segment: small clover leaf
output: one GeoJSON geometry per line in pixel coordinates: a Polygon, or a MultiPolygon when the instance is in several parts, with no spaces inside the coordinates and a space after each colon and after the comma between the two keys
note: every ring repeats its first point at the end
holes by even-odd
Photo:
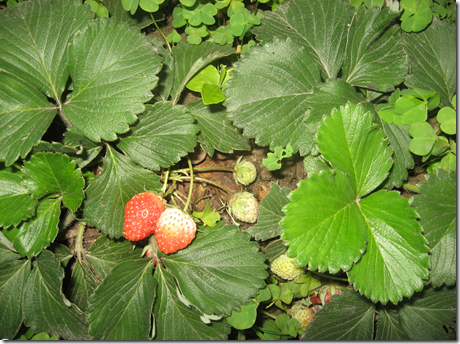
{"type": "Polygon", "coordinates": [[[404,11],[400,19],[401,21],[401,27],[404,31],[409,32],[418,32],[424,29],[431,23],[433,14],[431,10],[431,0],[402,0],[400,3],[401,8],[404,8],[404,11]]]}
{"type": "Polygon", "coordinates": [[[429,154],[435,143],[437,137],[433,129],[429,123],[425,122],[416,122],[411,125],[409,129],[409,133],[413,138],[409,144],[409,150],[415,154],[423,156],[429,154]]]}
{"type": "Polygon", "coordinates": [[[240,311],[232,311],[231,315],[227,319],[228,323],[238,330],[242,330],[251,328],[254,324],[257,317],[257,309],[258,305],[255,301],[251,301],[249,304],[241,306],[240,311]]]}
{"type": "Polygon", "coordinates": [[[274,153],[268,153],[266,159],[265,157],[262,161],[269,171],[273,171],[281,168],[281,166],[282,166],[280,162],[283,158],[287,158],[292,156],[293,150],[290,144],[288,144],[286,148],[283,149],[283,148],[279,146],[275,146],[274,153]]]}
{"type": "Polygon", "coordinates": [[[171,25],[175,28],[179,28],[187,24],[187,20],[184,18],[183,13],[183,8],[178,5],[173,9],[173,13],[172,15],[173,19],[171,23],[171,25]]]}
{"type": "Polygon", "coordinates": [[[441,126],[440,125],[441,130],[447,134],[451,135],[455,135],[456,133],[456,111],[453,109],[449,107],[444,107],[439,110],[439,111],[437,115],[437,119],[441,126]]]}
{"type": "Polygon", "coordinates": [[[182,38],[181,37],[178,32],[174,29],[166,38],[169,43],[173,43],[172,42],[176,43],[180,42],[182,38]]]}
{"type": "Polygon", "coordinates": [[[412,96],[401,96],[395,103],[394,107],[394,111],[396,115],[400,115],[400,120],[397,122],[395,117],[395,123],[399,125],[410,125],[415,122],[419,122],[427,120],[427,108],[425,102],[419,99],[412,96]]]}

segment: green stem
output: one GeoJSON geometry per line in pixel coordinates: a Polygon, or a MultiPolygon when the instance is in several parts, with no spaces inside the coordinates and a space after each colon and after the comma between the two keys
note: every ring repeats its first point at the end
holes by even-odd
{"type": "MultiPolygon", "coordinates": [[[[231,191],[220,184],[204,178],[198,177],[194,177],[195,181],[199,181],[211,184],[220,188],[226,192],[230,195],[234,194],[231,191]]],[[[181,179],[190,179],[190,177],[181,177],[181,179]]]]}
{"type": "Polygon", "coordinates": [[[329,279],[342,281],[347,282],[348,282],[348,280],[347,278],[343,278],[332,276],[330,275],[317,272],[311,271],[312,274],[315,274],[329,279]]]}
{"type": "MultiPolygon", "coordinates": [[[[235,169],[231,168],[220,167],[216,166],[205,166],[203,167],[197,167],[193,168],[193,171],[196,172],[216,171],[222,171],[231,172],[235,172],[235,169]]],[[[191,169],[187,168],[186,169],[182,169],[174,170],[174,172],[187,172],[191,169]]]]}
{"type": "Polygon", "coordinates": [[[80,260],[82,259],[82,254],[84,254],[86,252],[83,246],[83,239],[86,227],[86,222],[81,222],[79,226],[77,235],[76,240],[75,247],[75,251],[77,255],[77,259],[80,260]]]}
{"type": "Polygon", "coordinates": [[[259,1],[257,1],[255,5],[253,14],[256,15],[257,13],[259,1]]]}
{"type": "Polygon", "coordinates": [[[193,188],[194,179],[193,176],[193,167],[190,159],[187,155],[187,160],[190,172],[190,181],[189,194],[184,208],[185,212],[188,212],[188,208],[191,201],[191,199],[193,188]]]}
{"type": "Polygon", "coordinates": [[[155,19],[154,18],[152,13],[150,11],[150,15],[153,22],[156,28],[159,32],[163,38],[167,45],[169,52],[173,52],[172,51],[171,47],[166,38],[164,34],[160,28],[159,27],[155,19]]]}
{"type": "Polygon", "coordinates": [[[169,167],[167,171],[166,171],[163,183],[163,186],[161,191],[163,195],[165,195],[167,187],[168,180],[169,178],[170,171],[169,167]]]}

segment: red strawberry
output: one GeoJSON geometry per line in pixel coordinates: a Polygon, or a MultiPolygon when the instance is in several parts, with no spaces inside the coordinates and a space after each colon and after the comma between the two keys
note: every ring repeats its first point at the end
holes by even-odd
{"type": "Polygon", "coordinates": [[[163,199],[154,193],[152,192],[144,192],[134,196],[126,205],[125,209],[124,226],[123,231],[126,238],[132,241],[139,241],[154,233],[156,224],[158,219],[165,209],[165,205],[163,199]]]}
{"type": "Polygon", "coordinates": [[[190,216],[183,213],[180,209],[171,208],[165,210],[158,219],[157,226],[155,233],[155,240],[156,238],[158,248],[165,254],[173,253],[188,246],[192,242],[195,237],[196,231],[196,224],[190,216]]]}

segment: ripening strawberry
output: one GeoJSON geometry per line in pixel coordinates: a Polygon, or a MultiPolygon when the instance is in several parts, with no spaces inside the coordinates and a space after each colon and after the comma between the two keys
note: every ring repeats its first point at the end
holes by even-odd
{"type": "Polygon", "coordinates": [[[156,224],[161,214],[165,209],[165,204],[162,198],[153,192],[144,192],[136,195],[126,204],[125,209],[124,226],[123,231],[126,238],[131,241],[139,241],[154,233],[156,224]]]}
{"type": "Polygon", "coordinates": [[[163,212],[158,220],[155,233],[155,237],[158,247],[163,253],[168,254],[177,252],[177,251],[186,247],[192,242],[195,237],[197,227],[196,224],[190,216],[184,213],[180,209],[170,208],[163,212]]]}

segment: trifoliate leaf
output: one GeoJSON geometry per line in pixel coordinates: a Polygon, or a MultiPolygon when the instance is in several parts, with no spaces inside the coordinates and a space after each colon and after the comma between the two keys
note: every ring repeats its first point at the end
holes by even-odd
{"type": "Polygon", "coordinates": [[[60,211],[60,207],[61,203],[59,199],[45,199],[39,203],[35,216],[21,223],[19,227],[5,230],[3,232],[9,240],[13,242],[14,248],[23,256],[31,257],[37,255],[55,239],[58,233],[58,226],[60,211]]]}
{"type": "Polygon", "coordinates": [[[456,133],[456,111],[449,107],[445,107],[441,109],[440,109],[437,115],[437,119],[440,124],[441,122],[441,130],[447,134],[451,135],[455,135],[456,133]]]}
{"type": "Polygon", "coordinates": [[[64,272],[59,262],[50,251],[44,250],[37,258],[34,267],[30,273],[24,293],[23,307],[24,317],[24,324],[29,327],[35,332],[44,332],[53,334],[67,340],[88,340],[91,338],[88,334],[88,323],[85,315],[75,306],[70,303],[65,297],[62,292],[62,284],[64,276],[64,272]]]}
{"type": "Polygon", "coordinates": [[[195,117],[199,131],[198,140],[201,144],[202,148],[212,157],[214,154],[215,150],[225,153],[233,153],[234,150],[250,150],[251,146],[248,138],[241,135],[241,130],[234,127],[231,121],[227,118],[226,109],[223,105],[215,105],[207,106],[200,100],[197,101],[187,105],[188,109],[193,116],[195,117]]]}
{"type": "Polygon", "coordinates": [[[0,159],[4,160],[7,166],[11,165],[20,157],[25,158],[34,145],[38,144],[41,138],[51,123],[56,114],[57,110],[53,108],[44,95],[34,87],[5,72],[0,72],[0,146],[3,147],[0,151],[0,159]]]}
{"type": "Polygon", "coordinates": [[[444,287],[440,289],[426,288],[420,293],[416,293],[410,300],[401,304],[399,311],[402,326],[411,339],[419,341],[426,340],[430,341],[437,340],[451,340],[456,339],[456,325],[454,321],[457,313],[456,302],[456,288],[450,288],[444,287]]]}
{"type": "Polygon", "coordinates": [[[236,51],[229,45],[222,46],[218,44],[207,42],[197,45],[193,45],[183,42],[179,42],[178,45],[173,48],[174,64],[174,80],[171,92],[172,101],[175,105],[179,100],[180,96],[186,85],[198,71],[212,62],[220,58],[231,55],[236,51]]]}
{"type": "Polygon", "coordinates": [[[250,240],[250,236],[246,233],[237,231],[236,226],[224,226],[224,222],[220,222],[216,228],[205,233],[199,233],[191,245],[185,249],[162,259],[163,263],[174,275],[183,294],[197,309],[206,314],[229,315],[232,309],[238,309],[241,304],[247,303],[250,298],[256,296],[259,288],[263,287],[264,281],[268,276],[264,262],[265,256],[259,252],[259,246],[254,242],[250,240]]]}
{"type": "Polygon", "coordinates": [[[433,21],[429,27],[418,34],[408,33],[403,34],[404,44],[404,48],[409,58],[410,72],[406,79],[405,84],[409,87],[417,87],[434,91],[441,96],[441,106],[451,106],[452,95],[456,94],[456,58],[457,54],[456,45],[456,26],[446,21],[441,21],[437,18],[433,18],[433,21]]]}
{"type": "Polygon", "coordinates": [[[187,307],[177,296],[177,287],[174,282],[174,276],[166,270],[160,264],[155,271],[155,279],[158,285],[156,298],[153,311],[155,316],[155,321],[156,331],[154,339],[159,340],[226,340],[231,329],[226,320],[213,321],[209,324],[203,323],[198,312],[192,308],[187,307]]]}
{"type": "Polygon", "coordinates": [[[106,6],[111,16],[114,17],[123,22],[126,22],[129,26],[133,26],[141,29],[146,27],[152,24],[152,19],[148,13],[138,8],[135,14],[131,15],[129,12],[130,9],[124,10],[122,1],[112,0],[104,1],[104,6],[106,6]]]}
{"type": "Polygon", "coordinates": [[[228,323],[233,327],[238,330],[242,330],[251,328],[254,324],[256,320],[257,316],[257,311],[258,303],[252,300],[249,304],[243,305],[239,311],[232,311],[231,315],[227,319],[228,323]]]}
{"type": "Polygon", "coordinates": [[[90,325],[90,332],[94,340],[148,340],[151,326],[151,318],[150,316],[155,296],[156,281],[153,276],[153,264],[152,260],[140,259],[135,261],[122,262],[114,268],[98,287],[89,300],[90,304],[88,309],[90,325]]]}
{"type": "Polygon", "coordinates": [[[209,203],[206,203],[206,204],[205,208],[203,212],[193,212],[193,216],[194,216],[200,219],[204,222],[204,224],[210,227],[215,227],[218,221],[220,221],[220,214],[214,209],[213,211],[210,207],[209,203]]]}
{"type": "Polygon", "coordinates": [[[149,100],[154,95],[149,91],[156,86],[158,79],[156,75],[161,69],[161,59],[144,35],[137,30],[115,19],[101,18],[76,34],[72,43],[69,47],[69,70],[73,83],[73,91],[63,106],[62,112],[69,122],[75,126],[86,136],[93,141],[98,142],[102,139],[112,141],[116,139],[118,134],[127,132],[130,124],[137,120],[136,114],[143,112],[145,108],[143,103],[149,100]]]}
{"type": "Polygon", "coordinates": [[[306,328],[306,332],[302,335],[302,339],[307,340],[372,340],[375,314],[375,305],[370,301],[356,292],[350,291],[346,291],[342,294],[331,295],[331,301],[326,303],[320,311],[315,314],[314,319],[306,328]]]}
{"type": "Polygon", "coordinates": [[[423,279],[428,278],[429,274],[428,270],[430,262],[426,240],[421,233],[422,229],[417,219],[417,214],[410,207],[407,199],[399,197],[399,192],[394,191],[388,192],[381,190],[368,196],[360,201],[360,210],[368,226],[367,233],[367,248],[360,261],[355,264],[351,270],[347,272],[350,281],[355,288],[375,302],[380,301],[385,304],[388,300],[396,304],[405,296],[410,298],[415,290],[419,291],[424,287],[423,279]]]}
{"type": "Polygon", "coordinates": [[[19,173],[13,173],[5,171],[0,171],[0,209],[3,209],[0,213],[0,226],[7,228],[11,226],[17,226],[22,221],[34,215],[37,202],[34,198],[32,198],[27,189],[23,185],[23,176],[19,173]]]}
{"type": "Polygon", "coordinates": [[[101,236],[94,242],[89,250],[85,255],[85,257],[90,263],[98,278],[102,280],[106,278],[108,274],[112,271],[114,267],[122,262],[139,259],[141,255],[141,249],[133,249],[133,243],[126,240],[111,240],[104,236],[101,236]]]}
{"type": "Polygon", "coordinates": [[[437,136],[432,127],[428,122],[424,122],[420,121],[412,124],[409,129],[409,133],[413,138],[409,143],[409,147],[410,151],[417,155],[424,156],[429,154],[433,147],[436,141],[437,136]]]}
{"type": "Polygon", "coordinates": [[[227,88],[223,91],[226,98],[224,103],[231,119],[236,127],[242,128],[245,136],[255,138],[257,144],[264,146],[269,145],[272,150],[277,146],[285,147],[290,143],[294,151],[301,150],[302,155],[308,154],[313,142],[313,137],[306,132],[307,127],[304,121],[308,107],[305,98],[312,88],[321,82],[319,68],[303,46],[299,46],[289,39],[285,41],[278,39],[261,47],[255,46],[234,65],[235,70],[230,73],[231,78],[227,83],[227,88]]]}
{"type": "Polygon", "coordinates": [[[75,304],[85,313],[89,305],[88,302],[90,297],[94,292],[94,291],[100,283],[94,275],[90,268],[85,261],[77,260],[72,270],[72,274],[69,282],[69,286],[66,293],[67,296],[70,301],[75,304]]]}
{"type": "Polygon", "coordinates": [[[157,102],[153,106],[147,105],[146,110],[143,114],[139,115],[139,121],[131,129],[130,133],[121,137],[118,147],[132,160],[138,164],[152,170],[158,170],[162,167],[168,167],[179,161],[181,157],[185,156],[188,152],[192,152],[196,144],[196,135],[199,129],[193,124],[194,118],[187,111],[186,107],[179,105],[173,106],[171,102],[157,102]]]}
{"type": "Polygon", "coordinates": [[[160,191],[161,187],[158,176],[151,171],[140,167],[107,145],[107,151],[104,161],[104,169],[102,173],[92,181],[86,190],[85,211],[84,216],[90,220],[91,224],[108,236],[118,238],[123,235],[124,211],[127,202],[136,194],[147,190],[156,191],[160,191]]]}
{"type": "Polygon", "coordinates": [[[320,68],[327,78],[336,78],[342,66],[347,41],[348,25],[351,21],[354,11],[349,2],[345,0],[329,0],[325,1],[309,0],[297,0],[283,3],[271,12],[267,12],[265,18],[261,20],[261,25],[253,29],[254,34],[256,35],[258,40],[263,42],[272,41],[275,36],[284,39],[288,37],[298,46],[305,46],[320,68]],[[299,16],[299,13],[304,13],[306,16],[299,16]]]}
{"type": "Polygon", "coordinates": [[[448,285],[452,285],[456,283],[456,275],[457,271],[456,264],[456,227],[456,175],[455,171],[448,171],[437,169],[435,174],[427,174],[427,183],[421,183],[417,185],[421,194],[414,196],[411,200],[411,204],[420,216],[420,221],[431,252],[431,262],[430,279],[433,286],[438,287],[444,284],[448,285]]]}
{"type": "Polygon", "coordinates": [[[267,240],[275,237],[281,235],[283,228],[280,224],[280,222],[284,215],[282,211],[283,206],[289,202],[288,195],[291,191],[288,187],[280,188],[276,183],[272,182],[270,184],[270,192],[261,202],[259,208],[259,218],[256,226],[251,227],[246,231],[257,240],[267,240]]]}
{"type": "Polygon", "coordinates": [[[20,256],[9,251],[0,246],[0,256],[10,256],[9,259],[2,259],[0,262],[0,309],[3,309],[0,313],[0,322],[3,326],[0,326],[0,337],[5,338],[14,338],[21,326],[23,319],[22,308],[23,294],[24,288],[31,269],[31,265],[29,260],[19,260],[20,256]]]}
{"type": "Polygon", "coordinates": [[[70,160],[68,155],[57,153],[44,153],[40,152],[33,155],[30,159],[24,163],[24,167],[22,171],[24,176],[24,185],[31,194],[36,198],[41,198],[45,196],[50,196],[59,197],[67,208],[75,212],[80,205],[84,197],[83,189],[85,185],[80,169],[75,169],[76,163],[70,160]]]}

